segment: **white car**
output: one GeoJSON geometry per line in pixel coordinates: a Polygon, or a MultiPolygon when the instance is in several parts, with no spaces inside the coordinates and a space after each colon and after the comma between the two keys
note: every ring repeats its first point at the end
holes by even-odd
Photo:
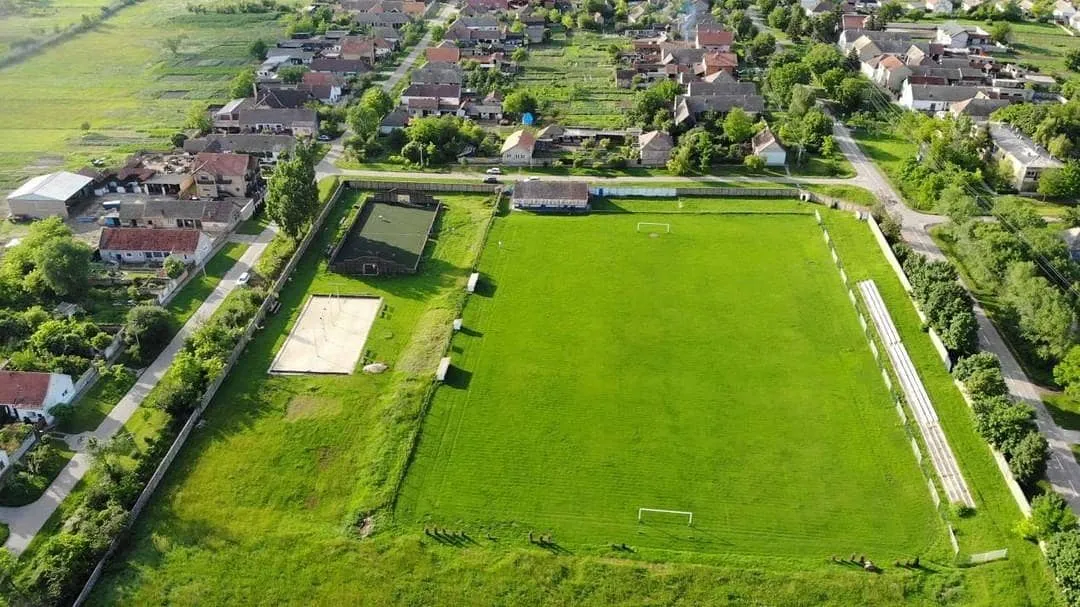
{"type": "Polygon", "coordinates": [[[539,181],[540,179],[540,177],[536,176],[528,176],[530,177],[526,177],[525,181],[539,181]]]}
{"type": "Polygon", "coordinates": [[[250,273],[245,271],[238,278],[236,283],[240,286],[245,286],[249,281],[251,277],[250,273]]]}
{"type": "Polygon", "coordinates": [[[486,174],[495,175],[501,175],[501,169],[497,167],[493,167],[486,170],[486,174]]]}

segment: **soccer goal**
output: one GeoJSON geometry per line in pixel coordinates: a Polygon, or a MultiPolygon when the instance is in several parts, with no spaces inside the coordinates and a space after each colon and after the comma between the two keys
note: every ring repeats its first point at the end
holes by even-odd
{"type": "Polygon", "coordinates": [[[671,233],[671,227],[669,223],[642,222],[638,222],[636,230],[638,232],[647,231],[652,233],[656,233],[662,230],[665,233],[671,233]]]}
{"type": "Polygon", "coordinates": [[[664,509],[644,508],[638,508],[638,522],[641,523],[645,522],[644,518],[646,513],[667,514],[683,516],[688,516],[688,526],[692,526],[693,522],[693,512],[687,511],[680,511],[664,509]]]}

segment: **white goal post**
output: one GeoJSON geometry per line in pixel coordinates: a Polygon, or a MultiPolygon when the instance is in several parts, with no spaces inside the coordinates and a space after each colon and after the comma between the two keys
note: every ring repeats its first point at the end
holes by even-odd
{"type": "MultiPolygon", "coordinates": [[[[663,228],[665,233],[671,233],[671,227],[669,223],[641,222],[637,222],[636,232],[641,232],[643,227],[648,227],[663,228]]],[[[657,231],[651,229],[648,231],[657,231]]]]}
{"type": "Polygon", "coordinates": [[[649,512],[667,514],[672,514],[688,516],[688,526],[693,526],[693,512],[685,511],[680,511],[664,509],[644,508],[638,508],[638,523],[642,522],[643,520],[644,513],[649,512]]]}

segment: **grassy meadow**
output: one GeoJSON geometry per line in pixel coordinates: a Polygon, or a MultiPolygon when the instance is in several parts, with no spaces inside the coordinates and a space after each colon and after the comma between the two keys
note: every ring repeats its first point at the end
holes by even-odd
{"type": "Polygon", "coordinates": [[[64,167],[77,168],[98,157],[115,163],[137,149],[160,145],[184,124],[186,114],[195,102],[204,104],[225,99],[229,80],[243,67],[254,62],[247,54],[248,43],[257,38],[270,39],[282,30],[274,14],[195,14],[187,11],[184,3],[161,0],[147,0],[123,9],[93,29],[0,71],[0,154],[0,192],[11,189],[28,176],[64,167]],[[175,56],[163,47],[164,37],[182,37],[182,43],[175,56]]]}
{"type": "MultiPolygon", "coordinates": [[[[205,415],[206,423],[192,438],[90,598],[93,605],[202,604],[644,605],[1052,605],[1056,597],[1037,549],[1015,538],[1010,531],[1019,514],[970,422],[970,416],[936,357],[899,285],[867,231],[846,213],[825,211],[835,242],[860,275],[877,279],[934,397],[947,401],[942,415],[980,507],[958,530],[963,552],[1009,546],[1010,560],[968,569],[930,560],[920,572],[890,566],[879,576],[828,562],[829,551],[808,548],[807,557],[658,550],[627,537],[630,552],[587,541],[561,522],[553,529],[562,549],[546,549],[526,542],[527,526],[482,528],[463,518],[439,520],[441,526],[468,531],[470,539],[444,543],[425,536],[416,518],[406,517],[407,491],[395,515],[399,484],[422,419],[433,370],[450,337],[448,326],[462,305],[464,283],[479,251],[491,206],[486,199],[445,195],[446,209],[416,277],[359,279],[327,273],[323,251],[340,230],[328,227],[316,240],[283,293],[281,310],[267,321],[205,415]],[[309,294],[329,291],[383,296],[387,311],[375,324],[365,346],[392,368],[384,375],[268,377],[265,370],[309,294]]],[[[870,434],[887,442],[869,447],[889,455],[888,467],[910,479],[915,461],[906,444],[897,445],[898,421],[886,402],[875,412],[877,374],[856,391],[870,434]]],[[[793,202],[687,200],[678,205],[614,200],[612,211],[671,211],[672,222],[721,221],[694,213],[810,210],[793,202]]],[[[617,212],[606,218],[498,218],[483,267],[496,260],[498,238],[514,253],[505,229],[547,221],[565,223],[550,236],[561,242],[594,221],[634,222],[617,212]]],[[[486,326],[506,313],[479,319],[472,315],[523,288],[501,280],[468,304],[466,329],[484,331],[486,340],[506,339],[486,326]]],[[[829,366],[857,370],[866,354],[855,327],[848,352],[829,353],[829,366]]],[[[854,320],[849,308],[839,307],[812,334],[848,334],[854,320]]],[[[929,498],[915,471],[917,486],[910,489],[916,519],[938,529],[942,524],[924,512],[929,498]]],[[[889,512],[878,513],[891,542],[915,525],[889,512]]],[[[352,192],[337,205],[325,225],[335,226],[353,210],[361,195],[352,192]]],[[[748,513],[759,522],[775,517],[779,530],[808,511],[748,513]]],[[[831,304],[840,280],[824,277],[814,289],[815,300],[831,304]]],[[[634,330],[599,336],[607,340],[639,340],[660,330],[634,324],[634,330]]],[[[696,474],[733,466],[695,455],[696,474]]],[[[857,459],[835,464],[871,478],[875,473],[857,459]]],[[[546,476],[576,478],[573,460],[567,469],[545,470],[546,476]]],[[[674,243],[641,235],[638,244],[667,247],[674,243]]],[[[793,454],[812,448],[794,439],[782,448],[793,454]]],[[[633,444],[622,444],[613,457],[636,457],[633,444]]],[[[714,501],[725,504],[743,497],[720,491],[714,501]]],[[[800,305],[787,321],[788,328],[803,323],[800,305]]],[[[901,485],[884,488],[904,500],[908,490],[901,485]]],[[[591,255],[582,262],[606,265],[610,259],[591,255]]],[[[476,373],[469,391],[491,380],[476,373]]],[[[738,223],[773,218],[726,216],[738,223]]],[[[823,245],[796,237],[795,248],[823,245]]],[[[755,485],[759,496],[783,489],[755,485]]],[[[865,491],[843,481],[836,491],[865,491]]],[[[722,416],[710,415],[701,420],[716,427],[722,416]]],[[[580,309],[604,303],[577,299],[580,309]]],[[[568,357],[582,344],[569,340],[568,357]]],[[[613,419],[613,429],[634,420],[613,419]]],[[[688,284],[679,294],[705,288],[688,284]]],[[[692,429],[694,440],[711,440],[692,429]]],[[[835,412],[844,421],[855,412],[835,412]]],[[[661,275],[650,283],[671,283],[661,275]]],[[[590,361],[598,369],[608,361],[590,361]]]]}
{"type": "Polygon", "coordinates": [[[0,14],[0,57],[5,55],[21,42],[35,40],[52,35],[80,22],[83,15],[94,17],[100,16],[100,9],[111,4],[111,0],[30,0],[32,1],[15,3],[10,12],[0,14]]]}

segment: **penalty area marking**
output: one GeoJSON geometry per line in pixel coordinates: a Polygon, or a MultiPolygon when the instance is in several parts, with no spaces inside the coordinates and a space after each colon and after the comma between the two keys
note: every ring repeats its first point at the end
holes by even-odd
{"type": "Polygon", "coordinates": [[[665,233],[671,233],[671,227],[670,223],[641,222],[638,222],[636,228],[636,232],[641,232],[643,227],[647,226],[651,228],[663,228],[665,233]]]}
{"type": "Polygon", "coordinates": [[[692,526],[693,522],[693,512],[687,511],[681,511],[664,509],[644,508],[638,508],[638,521],[639,523],[643,522],[643,516],[645,512],[669,514],[684,515],[689,517],[688,526],[692,526]]]}

